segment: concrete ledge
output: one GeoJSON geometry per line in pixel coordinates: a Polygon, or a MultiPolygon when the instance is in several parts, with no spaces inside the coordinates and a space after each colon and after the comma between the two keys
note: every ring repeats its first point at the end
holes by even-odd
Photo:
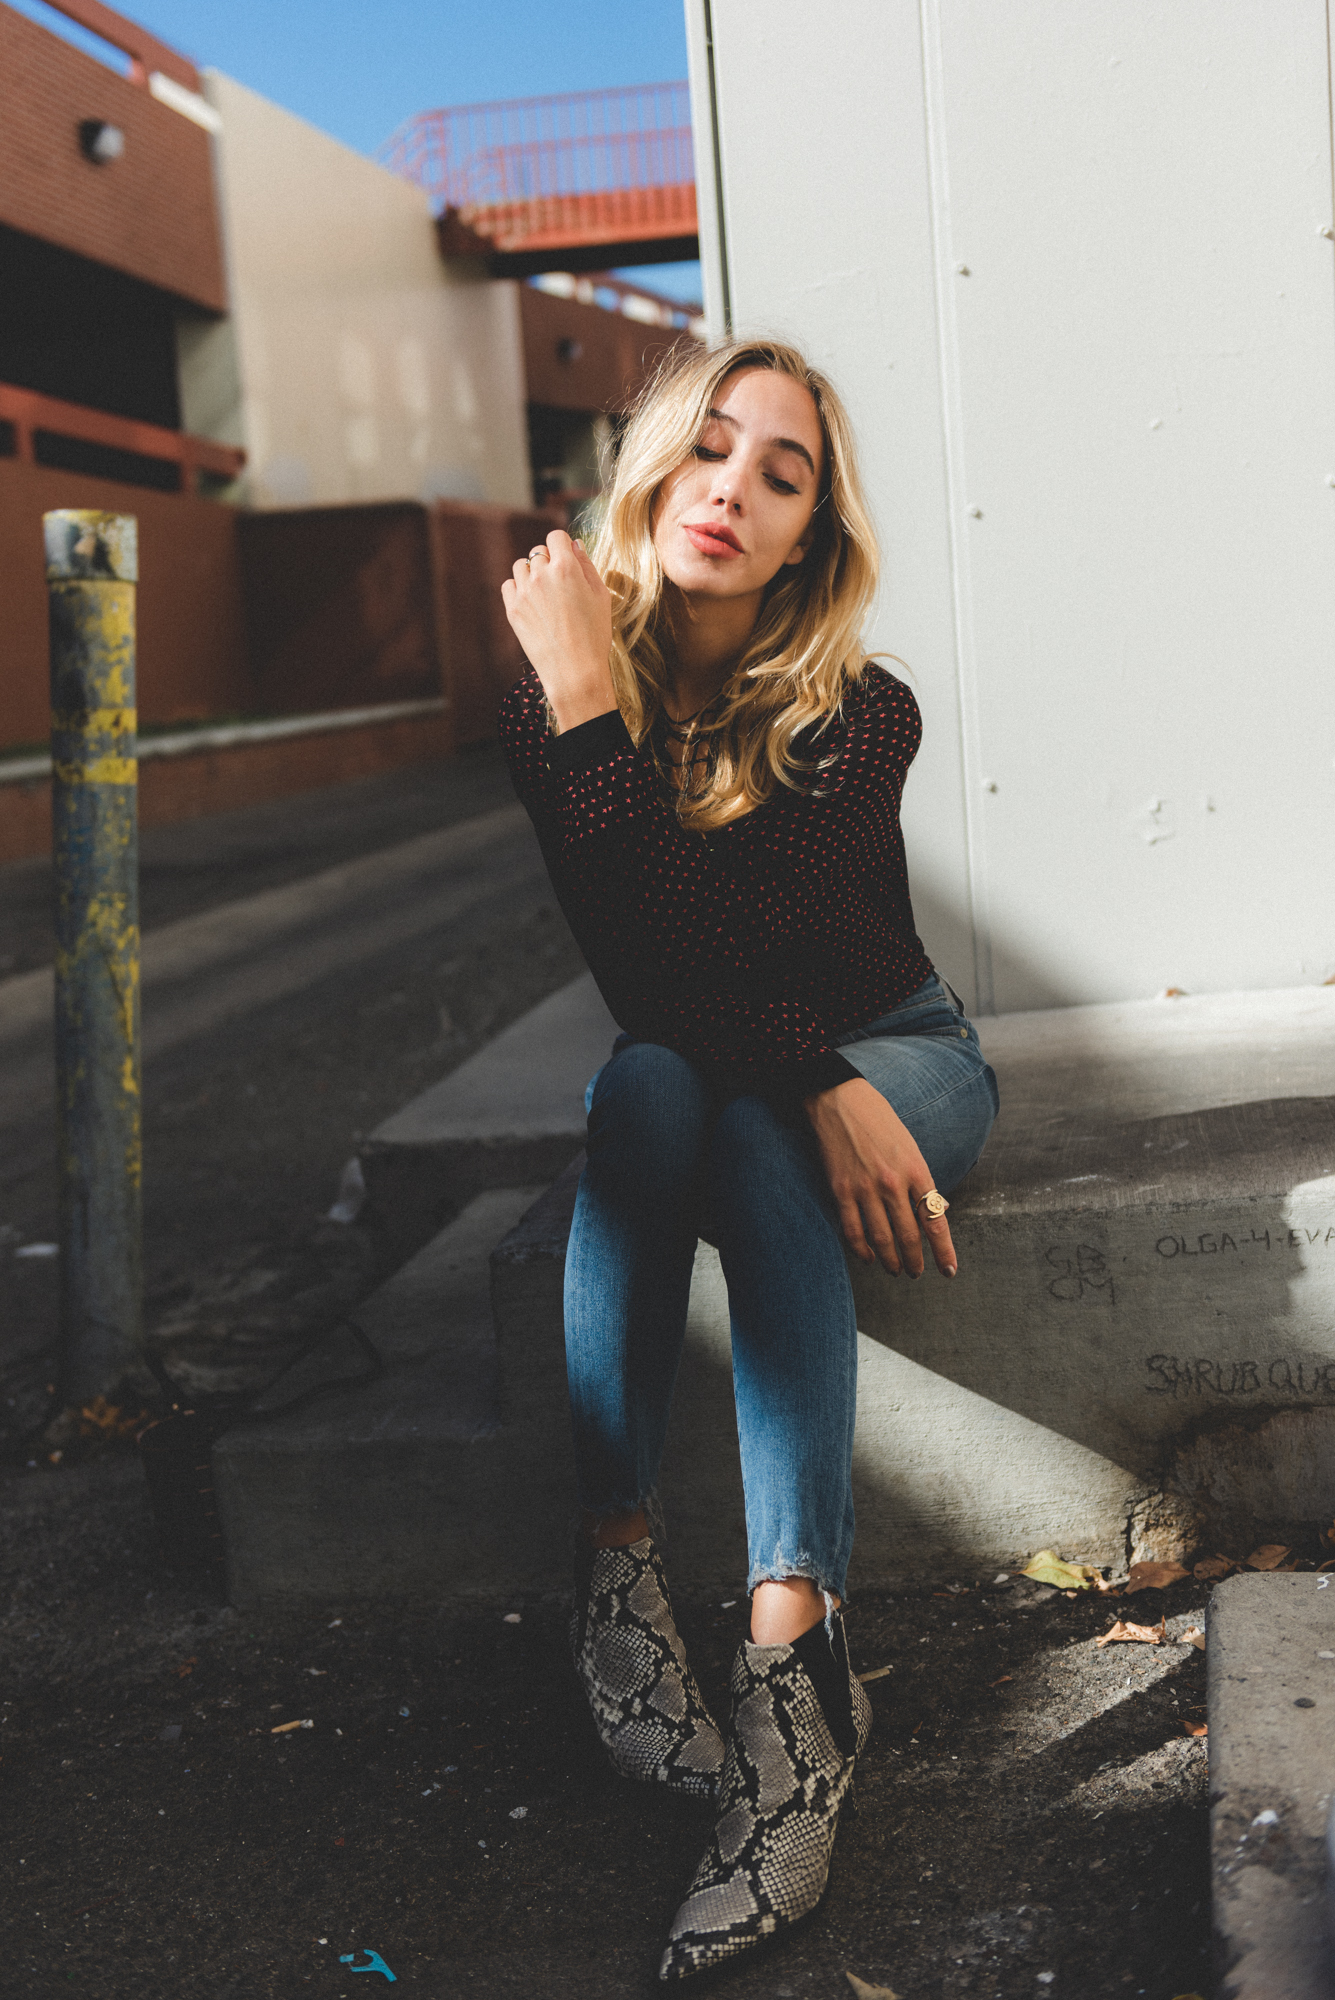
{"type": "Polygon", "coordinates": [[[1326,2000],[1335,1988],[1335,1958],[1328,1929],[1329,1889],[1325,1834],[1335,1795],[1335,1577],[1277,1573],[1235,1576],[1217,1587],[1211,1603],[1208,1650],[1213,1912],[1220,1966],[1219,2000],[1326,2000]]]}
{"type": "MultiPolygon", "coordinates": [[[[986,1158],[951,1211],[962,1276],[913,1284],[855,1270],[861,1341],[855,1479],[859,1524],[852,1583],[882,1583],[931,1565],[1007,1565],[1043,1546],[1102,1562],[1178,1554],[1202,1521],[1331,1519],[1335,1492],[1335,991],[1304,990],[1025,1015],[985,1024],[984,1040],[999,1072],[1004,1109],[986,1158]]],[[[427,1587],[487,1595],[543,1589],[565,1574],[574,1488],[566,1410],[561,1291],[577,1161],[502,1240],[490,1259],[496,1350],[476,1340],[452,1377],[459,1410],[478,1409],[496,1369],[498,1422],[463,1436],[445,1404],[403,1371],[360,1403],[234,1432],[220,1444],[218,1478],[239,1595],[371,1596],[427,1587]]],[[[583,1084],[607,1054],[614,1028],[587,979],[551,997],[445,1082],[379,1128],[365,1157],[374,1198],[420,1199],[489,1156],[497,1179],[526,1161],[563,1162],[581,1143],[583,1084]]],[[[716,1252],[701,1244],[662,1484],[675,1571],[698,1586],[742,1583],[746,1559],[725,1289],[716,1252]]],[[[387,1324],[430,1291],[431,1260],[466,1238],[480,1270],[492,1211],[475,1204],[377,1298],[387,1324]]]]}
{"type": "MultiPolygon", "coordinates": [[[[854,1267],[861,1340],[855,1476],[859,1528],[852,1579],[868,1584],[930,1564],[1005,1564],[1046,1544],[1105,1563],[1178,1554],[1203,1522],[1226,1534],[1233,1519],[1313,1520],[1335,1511],[1335,992],[1299,991],[1027,1015],[985,1024],[984,1040],[999,1072],[1004,1110],[985,1158],[951,1212],[962,1275],[951,1285],[931,1273],[918,1285],[854,1267]],[[1293,1082],[1332,1093],[1318,1097],[1278,1095],[1293,1082]]],[[[744,1569],[744,1527],[732,1400],[726,1291],[716,1251],[698,1249],[685,1351],[663,1472],[663,1498],[676,1559],[694,1580],[735,1584],[744,1569]]],[[[564,1404],[561,1331],[562,1256],[575,1180],[569,1177],[498,1250],[494,1259],[497,1326],[511,1419],[521,1429],[564,1404]]],[[[560,1512],[571,1504],[570,1467],[563,1435],[534,1471],[560,1512]]]]}
{"type": "Polygon", "coordinates": [[[554,1181],[583,1145],[585,1130],[583,1099],[587,1082],[607,1058],[618,1029],[587,973],[543,1001],[444,1079],[381,1124],[359,1150],[363,1173],[378,1224],[408,1240],[420,1240],[423,1230],[478,1188],[554,1181]]]}
{"type": "MultiPolygon", "coordinates": [[[[238,1605],[269,1599],[348,1600],[434,1592],[441,1596],[506,1588],[509,1566],[504,1540],[529,1507],[520,1470],[503,1435],[488,1269],[491,1245],[533,1204],[535,1188],[485,1192],[354,1315],[386,1362],[386,1374],[367,1388],[332,1392],[288,1415],[252,1418],[223,1436],[213,1450],[215,1491],[229,1557],[229,1596],[238,1605]]],[[[271,1400],[284,1403],[312,1386],[360,1371],[365,1359],[352,1339],[312,1356],[303,1376],[286,1377],[271,1400]]]]}

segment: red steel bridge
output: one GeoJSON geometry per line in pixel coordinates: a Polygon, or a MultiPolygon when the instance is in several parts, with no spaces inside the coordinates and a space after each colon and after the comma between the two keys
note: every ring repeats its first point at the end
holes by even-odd
{"type": "Polygon", "coordinates": [[[441,222],[446,248],[485,253],[496,275],[525,276],[552,270],[593,271],[616,265],[689,260],[698,256],[697,212],[688,87],[685,81],[425,111],[398,128],[379,153],[382,165],[425,189],[441,222]]]}

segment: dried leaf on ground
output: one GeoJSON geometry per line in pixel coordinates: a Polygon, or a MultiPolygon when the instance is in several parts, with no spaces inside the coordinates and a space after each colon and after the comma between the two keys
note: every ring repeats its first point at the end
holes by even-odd
{"type": "Polygon", "coordinates": [[[1206,1645],[1206,1637],[1204,1632],[1194,1625],[1187,1628],[1178,1636],[1177,1643],[1189,1644],[1203,1651],[1206,1645]]]}
{"type": "Polygon", "coordinates": [[[1273,1544],[1263,1545],[1252,1552],[1246,1560],[1246,1567],[1260,1571],[1272,1571],[1277,1569],[1292,1552],[1291,1546],[1273,1544]]]}
{"type": "Polygon", "coordinates": [[[1163,1642],[1165,1635],[1165,1622],[1162,1618],[1158,1627],[1150,1627],[1119,1620],[1104,1634],[1097,1637],[1095,1642],[1097,1646],[1102,1647],[1114,1642],[1135,1642],[1157,1645],[1163,1642]]]}
{"type": "Polygon", "coordinates": [[[1222,1579],[1240,1567],[1234,1558],[1221,1554],[1203,1559],[1193,1566],[1192,1574],[1195,1579],[1202,1581],[1210,1581],[1222,1579]]]}
{"type": "Polygon", "coordinates": [[[847,1970],[845,1976],[858,2000],[898,2000],[898,1996],[888,1987],[867,1982],[847,1970]]]}
{"type": "Polygon", "coordinates": [[[1184,1732],[1190,1737],[1196,1739],[1205,1738],[1208,1734],[1208,1723],[1194,1723],[1184,1721],[1182,1725],[1184,1732]]]}
{"type": "Polygon", "coordinates": [[[1162,1589],[1188,1576],[1189,1572],[1182,1564],[1174,1561],[1143,1561],[1131,1565],[1126,1591],[1129,1595],[1145,1589],[1162,1589]]]}
{"type": "Polygon", "coordinates": [[[1039,1552],[1019,1574],[1030,1579],[1063,1590],[1088,1590],[1099,1572],[1089,1566],[1068,1563],[1059,1558],[1052,1549],[1039,1552]]]}

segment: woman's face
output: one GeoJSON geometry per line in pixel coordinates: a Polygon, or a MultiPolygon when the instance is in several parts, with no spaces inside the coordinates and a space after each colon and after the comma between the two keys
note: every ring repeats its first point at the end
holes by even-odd
{"type": "Polygon", "coordinates": [[[808,389],[789,376],[759,368],[743,368],[724,378],[694,453],[665,479],[653,512],[653,539],[666,575],[687,597],[725,599],[759,594],[783,566],[800,563],[810,543],[823,466],[823,439],[816,405],[808,389]]]}

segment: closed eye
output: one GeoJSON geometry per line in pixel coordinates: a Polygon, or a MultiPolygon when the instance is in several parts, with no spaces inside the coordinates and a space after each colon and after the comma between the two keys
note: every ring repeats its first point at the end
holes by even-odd
{"type": "Polygon", "coordinates": [[[726,457],[726,453],[709,448],[702,444],[698,444],[694,449],[695,458],[710,462],[721,462],[726,457]]]}

